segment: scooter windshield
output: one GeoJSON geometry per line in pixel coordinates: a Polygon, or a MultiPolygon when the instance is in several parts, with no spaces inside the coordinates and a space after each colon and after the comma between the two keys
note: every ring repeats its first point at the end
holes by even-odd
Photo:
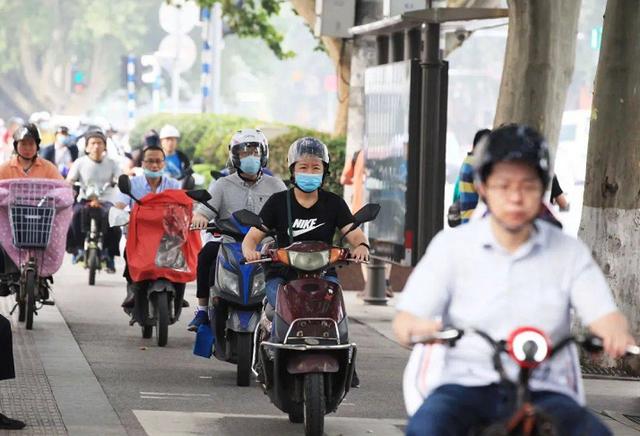
{"type": "Polygon", "coordinates": [[[186,243],[189,224],[189,216],[188,212],[184,206],[170,204],[165,207],[162,221],[164,232],[156,255],[155,262],[156,266],[163,268],[169,268],[178,271],[188,271],[187,263],[183,253],[182,246],[186,243]]]}

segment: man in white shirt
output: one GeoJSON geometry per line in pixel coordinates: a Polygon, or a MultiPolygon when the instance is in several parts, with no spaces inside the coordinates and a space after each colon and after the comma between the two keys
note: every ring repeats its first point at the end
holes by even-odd
{"type": "MultiPolygon", "coordinates": [[[[536,327],[546,332],[553,343],[570,334],[571,314],[572,309],[592,333],[603,338],[605,351],[613,357],[619,357],[634,340],[630,335],[626,318],[617,310],[604,277],[586,246],[537,218],[549,178],[549,154],[544,138],[527,126],[511,125],[495,129],[481,145],[477,155],[476,174],[479,192],[490,210],[489,216],[452,230],[439,233],[433,240],[409,279],[397,308],[394,330],[401,343],[409,344],[412,337],[432,334],[446,324],[463,329],[478,328],[497,340],[506,339],[511,331],[523,325],[536,327]]],[[[513,412],[506,386],[499,385],[499,376],[492,364],[492,349],[477,334],[464,335],[455,346],[447,350],[439,387],[429,396],[410,421],[407,430],[407,435],[467,434],[471,428],[488,424],[507,417],[513,412]]],[[[574,348],[566,348],[532,374],[533,403],[554,418],[561,435],[610,435],[607,428],[580,404],[580,380],[574,348]]],[[[507,375],[517,371],[514,361],[504,361],[507,375]]]]}
{"type": "Polygon", "coordinates": [[[106,136],[100,131],[96,130],[85,133],[85,150],[87,154],[74,162],[65,180],[72,184],[80,182],[80,190],[77,203],[74,207],[74,213],[67,240],[67,251],[74,254],[74,262],[84,257],[84,241],[87,230],[83,224],[83,212],[87,206],[102,208],[103,238],[103,246],[105,251],[106,271],[110,273],[115,273],[114,257],[119,255],[119,243],[121,236],[121,231],[119,227],[109,227],[107,219],[108,210],[117,199],[117,191],[114,186],[121,172],[119,165],[114,161],[106,156],[106,136]],[[94,198],[93,193],[100,193],[99,198],[94,198]]]}

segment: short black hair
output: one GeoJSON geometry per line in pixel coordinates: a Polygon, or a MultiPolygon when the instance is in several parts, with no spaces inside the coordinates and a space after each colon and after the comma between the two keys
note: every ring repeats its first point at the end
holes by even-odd
{"type": "Polygon", "coordinates": [[[159,146],[155,145],[149,145],[142,150],[142,160],[144,160],[145,155],[147,151],[160,151],[165,159],[166,157],[164,150],[159,146]]]}
{"type": "Polygon", "coordinates": [[[482,138],[487,135],[490,135],[492,131],[489,129],[481,129],[476,132],[474,136],[473,142],[473,146],[475,149],[475,147],[482,138]]]}

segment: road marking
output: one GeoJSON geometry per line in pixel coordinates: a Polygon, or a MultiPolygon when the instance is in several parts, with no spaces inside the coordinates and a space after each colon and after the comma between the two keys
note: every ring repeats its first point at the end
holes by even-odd
{"type": "Polygon", "coordinates": [[[199,376],[200,379],[211,379],[214,377],[210,376],[199,376]]]}
{"type": "MultiPolygon", "coordinates": [[[[285,414],[275,415],[250,415],[195,412],[162,411],[142,410],[133,410],[134,414],[147,434],[153,436],[199,435],[242,436],[249,434],[271,435],[276,434],[282,436],[299,435],[302,429],[300,425],[291,424],[285,414]]],[[[325,435],[330,436],[346,435],[353,436],[368,436],[372,435],[391,436],[402,436],[406,420],[402,419],[380,419],[336,417],[332,415],[328,415],[325,420],[325,435]]]]}
{"type": "Polygon", "coordinates": [[[202,394],[180,393],[169,393],[149,392],[140,392],[140,395],[160,396],[177,397],[211,397],[211,395],[209,394],[202,394]]]}

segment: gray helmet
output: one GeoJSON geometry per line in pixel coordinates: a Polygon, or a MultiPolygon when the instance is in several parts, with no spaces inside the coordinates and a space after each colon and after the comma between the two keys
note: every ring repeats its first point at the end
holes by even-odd
{"type": "Polygon", "coordinates": [[[32,138],[35,142],[37,147],[39,147],[41,140],[40,135],[38,129],[35,124],[31,123],[23,123],[13,134],[13,142],[14,150],[17,146],[18,142],[28,137],[32,138]]]}
{"type": "Polygon", "coordinates": [[[232,137],[228,146],[229,154],[229,160],[234,168],[239,169],[240,167],[240,163],[239,152],[250,146],[258,147],[260,151],[260,165],[262,169],[268,165],[269,151],[269,146],[267,138],[260,129],[245,128],[237,131],[232,137]]]}
{"type": "Polygon", "coordinates": [[[298,139],[291,144],[288,153],[288,166],[291,171],[294,164],[303,156],[308,155],[316,157],[321,159],[325,168],[325,173],[328,172],[330,161],[330,155],[327,147],[323,142],[316,138],[312,137],[304,137],[298,139]]]}

